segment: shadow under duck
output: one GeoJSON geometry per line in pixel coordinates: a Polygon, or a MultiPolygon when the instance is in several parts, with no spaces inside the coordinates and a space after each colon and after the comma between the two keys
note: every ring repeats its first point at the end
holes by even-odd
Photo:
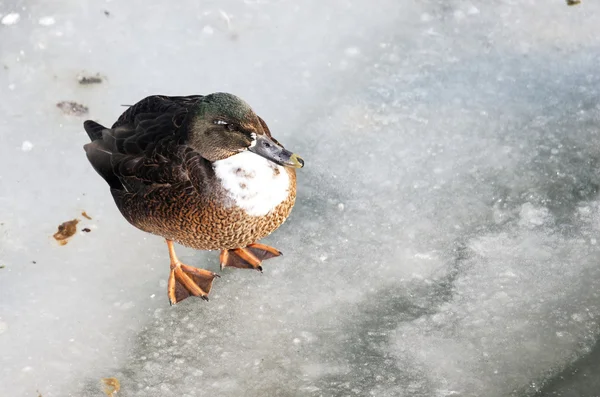
{"type": "Polygon", "coordinates": [[[117,207],[129,223],[142,230],[165,238],[169,249],[171,271],[168,283],[168,297],[172,305],[192,295],[207,300],[216,273],[186,265],[180,262],[175,253],[173,242],[199,250],[221,250],[220,258],[221,268],[228,266],[262,271],[261,261],[281,255],[279,250],[256,242],[277,229],[289,216],[296,197],[296,169],[305,165],[299,156],[287,150],[272,136],[266,123],[241,99],[229,93],[214,93],[209,95],[177,96],[156,95],[147,97],[127,109],[109,129],[89,119],[84,122],[84,127],[92,142],[84,145],[88,159],[94,168],[107,182],[117,207]]]}

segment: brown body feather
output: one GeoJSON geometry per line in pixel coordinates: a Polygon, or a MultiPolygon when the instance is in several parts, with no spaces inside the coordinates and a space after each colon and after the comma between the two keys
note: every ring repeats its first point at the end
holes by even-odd
{"type": "MultiPolygon", "coordinates": [[[[250,216],[230,202],[219,183],[210,183],[210,194],[202,194],[188,184],[158,187],[146,192],[130,193],[113,190],[113,196],[123,216],[133,225],[140,229],[166,238],[186,246],[203,250],[220,250],[244,247],[261,239],[276,230],[288,217],[295,201],[296,192],[295,170],[285,168],[290,177],[289,196],[266,216],[250,216]]],[[[207,189],[209,185],[205,184],[203,189],[207,189]]]]}

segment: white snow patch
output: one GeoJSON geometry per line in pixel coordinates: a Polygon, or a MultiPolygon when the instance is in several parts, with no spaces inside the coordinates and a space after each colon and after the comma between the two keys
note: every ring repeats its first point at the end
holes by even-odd
{"type": "Polygon", "coordinates": [[[25,142],[24,140],[21,146],[21,150],[25,152],[28,152],[32,150],[34,145],[33,144],[32,142],[26,140],[25,142]]]}
{"type": "Polygon", "coordinates": [[[10,13],[6,15],[1,19],[1,23],[4,25],[12,25],[17,23],[20,19],[20,15],[17,13],[10,13]]]}
{"type": "Polygon", "coordinates": [[[467,14],[472,15],[476,15],[480,13],[479,9],[476,7],[472,5],[471,5],[467,11],[467,14]]]}
{"type": "Polygon", "coordinates": [[[548,209],[543,207],[539,208],[530,203],[526,203],[521,206],[519,224],[522,226],[531,227],[529,228],[543,225],[550,220],[551,216],[548,209]]]}
{"type": "Polygon", "coordinates": [[[227,191],[230,198],[234,201],[235,205],[243,209],[248,214],[254,216],[265,216],[287,198],[289,190],[289,176],[284,168],[260,156],[248,151],[244,151],[223,160],[215,161],[213,165],[217,178],[221,181],[223,188],[227,191]]]}
{"type": "Polygon", "coordinates": [[[345,53],[348,56],[355,56],[359,54],[360,53],[360,49],[357,47],[348,47],[350,48],[346,48],[345,53]]]}
{"type": "Polygon", "coordinates": [[[39,24],[43,26],[50,26],[55,24],[55,18],[51,16],[44,16],[46,17],[41,17],[38,21],[39,24]]]}
{"type": "Polygon", "coordinates": [[[209,25],[206,25],[203,29],[203,33],[204,33],[208,35],[212,35],[214,33],[214,29],[209,25]]]}

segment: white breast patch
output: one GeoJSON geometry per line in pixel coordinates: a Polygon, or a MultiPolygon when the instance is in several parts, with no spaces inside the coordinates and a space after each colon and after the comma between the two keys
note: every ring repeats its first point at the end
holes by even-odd
{"type": "Polygon", "coordinates": [[[289,189],[289,177],[287,171],[282,167],[252,152],[244,151],[223,160],[214,161],[213,166],[216,176],[221,182],[223,187],[236,205],[244,210],[249,216],[263,216],[267,214],[288,197],[289,189]]]}

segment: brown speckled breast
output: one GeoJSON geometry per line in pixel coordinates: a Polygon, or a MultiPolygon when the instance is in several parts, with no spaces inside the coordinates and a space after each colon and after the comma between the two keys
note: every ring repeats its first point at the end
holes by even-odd
{"type": "Polygon", "coordinates": [[[189,184],[156,188],[151,191],[143,193],[123,193],[113,190],[113,196],[122,214],[131,224],[144,231],[155,234],[192,248],[200,250],[218,250],[244,247],[265,237],[277,229],[288,217],[295,202],[296,194],[296,174],[294,168],[285,168],[289,175],[289,193],[286,199],[265,216],[248,216],[245,211],[234,205],[224,205],[228,202],[226,195],[219,182],[214,180],[202,188],[211,190],[205,194],[200,194],[189,184]]]}

